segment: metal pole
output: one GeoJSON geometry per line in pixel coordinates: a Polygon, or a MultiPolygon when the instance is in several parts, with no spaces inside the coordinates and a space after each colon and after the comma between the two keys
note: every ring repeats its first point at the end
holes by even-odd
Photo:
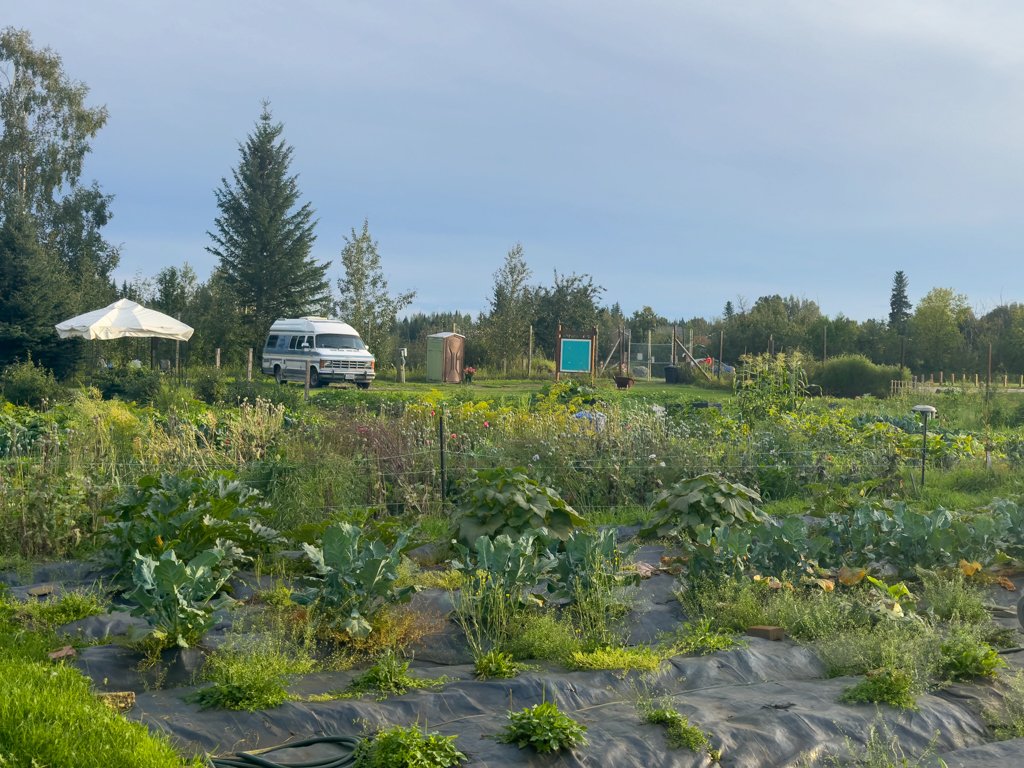
{"type": "Polygon", "coordinates": [[[721,380],[722,368],[723,363],[724,337],[724,330],[720,332],[720,352],[718,364],[718,379],[721,380]]]}
{"type": "Polygon", "coordinates": [[[528,351],[527,374],[528,380],[532,375],[532,363],[533,341],[533,327],[531,323],[529,327],[529,344],[528,351]]]}
{"type": "Polygon", "coordinates": [[[247,377],[249,382],[253,381],[252,380],[253,352],[253,348],[249,348],[248,354],[247,377]]]}
{"type": "Polygon", "coordinates": [[[648,335],[648,360],[647,358],[648,366],[647,365],[648,373],[648,381],[652,380],[653,367],[651,358],[652,346],[651,342],[652,336],[652,332],[653,331],[649,330],[648,335]]]}
{"type": "Polygon", "coordinates": [[[923,491],[925,480],[925,466],[927,446],[927,425],[928,415],[926,412],[922,414],[923,418],[923,439],[921,472],[922,476],[921,486],[923,491]]]}
{"type": "Polygon", "coordinates": [[[441,502],[443,510],[446,500],[446,457],[445,453],[446,439],[444,419],[444,411],[443,404],[439,410],[439,435],[440,457],[441,502]]]}

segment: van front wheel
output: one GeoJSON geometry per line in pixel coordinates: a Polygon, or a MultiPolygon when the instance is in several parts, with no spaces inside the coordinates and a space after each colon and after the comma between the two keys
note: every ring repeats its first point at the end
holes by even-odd
{"type": "Polygon", "coordinates": [[[370,382],[356,382],[356,386],[360,389],[367,390],[370,388],[370,382]]]}
{"type": "Polygon", "coordinates": [[[279,384],[284,384],[285,381],[283,372],[280,365],[274,365],[274,375],[275,381],[279,384]]]}
{"type": "Polygon", "coordinates": [[[309,382],[311,388],[316,388],[320,386],[320,381],[318,371],[314,368],[310,368],[309,375],[309,382]]]}

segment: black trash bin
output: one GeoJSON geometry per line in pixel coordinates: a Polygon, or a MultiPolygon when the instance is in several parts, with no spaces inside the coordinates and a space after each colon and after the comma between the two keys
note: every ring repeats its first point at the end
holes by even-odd
{"type": "Polygon", "coordinates": [[[664,367],[665,383],[668,384],[679,384],[680,382],[679,367],[672,365],[668,365],[664,367]]]}

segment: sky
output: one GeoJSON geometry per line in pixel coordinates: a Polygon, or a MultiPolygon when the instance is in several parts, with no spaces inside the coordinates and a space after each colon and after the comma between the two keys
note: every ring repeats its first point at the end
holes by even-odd
{"type": "Polygon", "coordinates": [[[90,103],[108,106],[110,122],[97,136],[84,173],[116,197],[107,239],[123,245],[118,280],[189,262],[204,279],[215,265],[206,248],[217,211],[213,193],[238,159],[238,144],[255,125],[264,98],[284,125],[302,192],[319,216],[314,254],[337,279],[343,239],[368,218],[392,290],[416,289],[415,311],[485,310],[492,277],[511,245],[520,241],[536,282],[551,283],[553,271],[590,273],[605,290],[601,303],[619,302],[628,313],[647,304],[671,319],[719,315],[726,301],[779,293],[817,300],[825,313],[862,319],[886,317],[892,273],[905,270],[914,302],[934,286],[955,287],[983,311],[1006,301],[1024,301],[1020,252],[1024,225],[1024,3],[987,0],[751,0],[410,2],[214,1],[162,3],[36,0],[7,6],[1,22],[25,29],[62,56],[67,74],[91,87],[90,103]]]}

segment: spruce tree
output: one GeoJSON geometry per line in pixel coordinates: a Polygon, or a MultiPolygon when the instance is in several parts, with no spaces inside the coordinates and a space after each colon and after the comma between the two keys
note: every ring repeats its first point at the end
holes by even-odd
{"type": "Polygon", "coordinates": [[[33,219],[28,213],[19,213],[16,207],[12,207],[7,214],[0,232],[0,369],[16,360],[26,360],[30,353],[47,367],[56,368],[60,374],[64,372],[69,357],[65,354],[72,342],[60,342],[53,326],[64,319],[71,293],[60,261],[39,244],[33,219]]]}
{"type": "Polygon", "coordinates": [[[311,204],[307,203],[296,209],[301,196],[295,175],[288,175],[294,149],[282,140],[283,123],[273,123],[268,103],[264,102],[260,120],[245,142],[239,144],[240,162],[232,171],[233,183],[222,178],[222,188],[214,192],[221,214],[215,220],[216,234],[208,232],[215,245],[206,249],[220,259],[219,271],[225,283],[233,293],[249,336],[248,343],[259,349],[271,323],[279,317],[292,317],[326,309],[330,300],[330,287],[324,275],[331,262],[320,265],[310,256],[316,222],[311,204]]]}
{"type": "Polygon", "coordinates": [[[908,320],[911,315],[912,306],[908,298],[907,291],[909,281],[903,271],[897,271],[894,276],[890,304],[889,326],[901,336],[905,335],[908,320]]]}

